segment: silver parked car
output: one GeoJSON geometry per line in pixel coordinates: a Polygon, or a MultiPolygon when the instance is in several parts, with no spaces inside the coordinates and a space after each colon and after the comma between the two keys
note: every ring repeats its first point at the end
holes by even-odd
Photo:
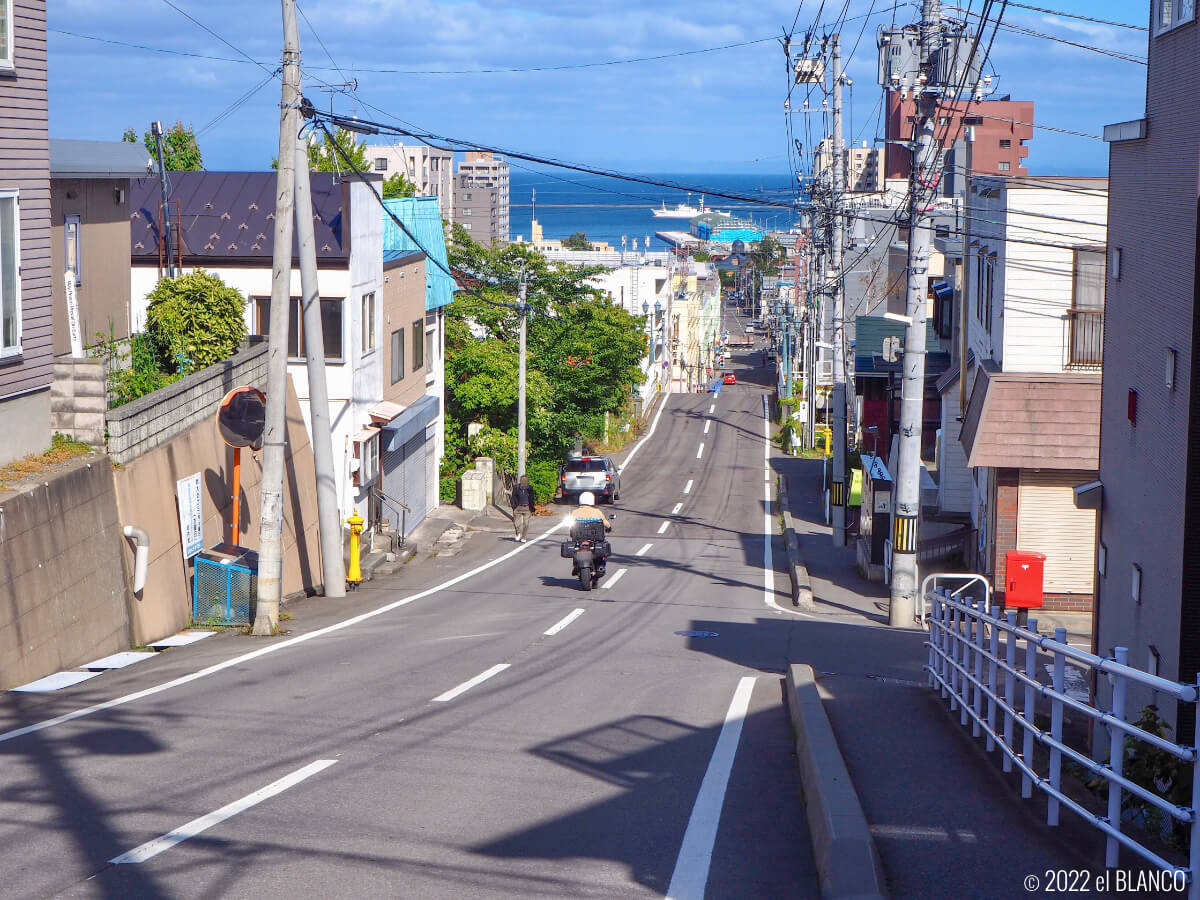
{"type": "Polygon", "coordinates": [[[619,500],[620,490],[620,475],[616,466],[608,457],[596,456],[572,456],[564,464],[560,478],[560,486],[563,499],[571,499],[586,491],[594,493],[598,502],[619,500]]]}

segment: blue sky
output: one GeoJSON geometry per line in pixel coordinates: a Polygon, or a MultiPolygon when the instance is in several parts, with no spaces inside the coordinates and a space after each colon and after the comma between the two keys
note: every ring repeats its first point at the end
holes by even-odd
{"type": "MultiPolygon", "coordinates": [[[[307,97],[322,107],[378,119],[401,119],[432,131],[556,157],[641,172],[781,172],[788,167],[783,105],[787,89],[783,52],[774,37],[795,21],[798,36],[813,25],[830,26],[845,0],[805,0],[797,4],[610,0],[600,3],[401,0],[306,0],[300,24],[307,97]],[[750,42],[748,46],[653,61],[565,70],[514,73],[408,74],[416,71],[578,65],[750,42]],[[351,94],[322,92],[317,80],[336,85],[354,79],[359,87],[351,94]]],[[[279,5],[272,0],[170,0],[229,43],[225,44],[162,0],[55,0],[49,4],[51,135],[65,138],[116,139],[128,124],[142,131],[152,119],[190,122],[198,129],[206,164],[210,169],[262,169],[277,152],[279,82],[271,80],[233,109],[277,64],[281,43],[279,5]],[[193,54],[186,56],[135,49],[95,38],[193,54]],[[246,60],[243,53],[267,66],[267,72],[246,60]]],[[[999,94],[1036,102],[1036,124],[1098,135],[1106,123],[1141,117],[1144,108],[1145,66],[1002,29],[991,53],[999,94]]],[[[852,79],[847,137],[872,142],[878,134],[875,34],[880,23],[914,21],[920,4],[851,0],[841,37],[846,51],[858,44],[846,70],[852,79]]],[[[1010,7],[1005,23],[1145,58],[1147,33],[1010,7]]],[[[1108,147],[1097,140],[1038,130],[1030,147],[1029,166],[1035,174],[1105,174],[1108,147]]],[[[1147,23],[1149,0],[1031,0],[1026,4],[1138,25],[1147,23]]],[[[959,0],[959,5],[979,10],[984,0],[959,0]]],[[[794,115],[793,124],[803,136],[802,115],[794,115]]]]}

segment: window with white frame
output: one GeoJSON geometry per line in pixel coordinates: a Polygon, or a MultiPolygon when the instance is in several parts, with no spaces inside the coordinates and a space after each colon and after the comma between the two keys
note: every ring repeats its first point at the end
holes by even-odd
{"type": "Polygon", "coordinates": [[[13,0],[0,0],[0,68],[6,68],[10,69],[15,67],[14,50],[13,17],[13,0]]]}
{"type": "Polygon", "coordinates": [[[1154,26],[1157,35],[1192,21],[1194,17],[1194,0],[1155,0],[1154,26]]]}
{"type": "Polygon", "coordinates": [[[376,171],[388,171],[388,159],[385,157],[376,157],[374,163],[374,167],[376,171]]]}
{"type": "Polygon", "coordinates": [[[76,286],[81,285],[80,216],[76,215],[67,215],[64,221],[64,232],[65,270],[74,272],[76,286]]]}
{"type": "Polygon", "coordinates": [[[354,455],[358,462],[358,468],[354,475],[353,482],[356,486],[363,487],[373,484],[378,478],[380,469],[379,464],[380,449],[378,432],[372,433],[362,433],[354,440],[354,455]]]}
{"type": "Polygon", "coordinates": [[[376,347],[376,296],[374,292],[362,295],[361,321],[362,329],[362,353],[365,354],[374,351],[376,347]]]}
{"type": "MultiPolygon", "coordinates": [[[[19,211],[18,196],[15,191],[0,192],[0,357],[18,355],[21,351],[20,248],[19,239],[19,211]]],[[[6,7],[11,10],[11,3],[6,7]]]]}

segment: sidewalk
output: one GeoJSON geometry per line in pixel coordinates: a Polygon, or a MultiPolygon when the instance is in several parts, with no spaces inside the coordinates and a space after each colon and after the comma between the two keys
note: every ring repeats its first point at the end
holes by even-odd
{"type": "Polygon", "coordinates": [[[821,697],[872,833],[893,896],[948,897],[1012,897],[1025,895],[1024,878],[1054,869],[1103,869],[1103,844],[1098,833],[1065,811],[1058,829],[1046,827],[1044,799],[1021,800],[1019,780],[1002,773],[998,751],[989,755],[928,686],[923,667],[927,657],[922,630],[890,628],[887,624],[887,589],[858,576],[853,548],[835,548],[822,518],[820,460],[773,458],[774,469],[785,477],[800,548],[812,581],[817,614],[797,624],[790,662],[813,666],[821,697]]]}

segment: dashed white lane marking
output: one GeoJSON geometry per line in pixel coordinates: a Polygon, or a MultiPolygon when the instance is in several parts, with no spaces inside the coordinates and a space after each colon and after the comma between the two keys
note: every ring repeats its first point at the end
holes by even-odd
{"type": "Polygon", "coordinates": [[[602,589],[611,589],[620,579],[626,572],[627,568],[622,568],[618,570],[608,579],[601,586],[602,589]]]}
{"type": "Polygon", "coordinates": [[[703,431],[704,434],[708,434],[711,424],[712,420],[706,420],[705,425],[703,431]]]}
{"type": "Polygon", "coordinates": [[[576,608],[557,623],[545,631],[543,635],[550,636],[555,635],[562,631],[586,611],[582,608],[576,608]]]}
{"type": "Polygon", "coordinates": [[[743,725],[749,706],[755,678],[748,676],[740,679],[725,718],[689,820],[666,896],[672,900],[703,900],[723,804],[743,725]]]}
{"type": "Polygon", "coordinates": [[[705,443],[701,442],[698,448],[696,456],[697,460],[701,458],[704,450],[704,444],[705,443]]]}
{"type": "Polygon", "coordinates": [[[647,543],[636,552],[635,556],[640,557],[645,556],[648,551],[652,548],[653,544],[651,543],[647,543]]]}
{"type": "Polygon", "coordinates": [[[714,413],[715,411],[715,403],[714,403],[710,406],[709,413],[710,415],[714,413]]]}
{"type": "Polygon", "coordinates": [[[335,764],[338,760],[325,759],[315,761],[268,785],[215,811],[191,821],[108,861],[113,865],[140,864],[184,841],[199,834],[231,817],[272,797],[335,764]]]}
{"type": "Polygon", "coordinates": [[[685,494],[689,494],[692,488],[693,484],[693,480],[689,479],[684,488],[683,493],[685,494]]]}
{"type": "Polygon", "coordinates": [[[508,668],[510,664],[497,664],[479,675],[434,698],[431,702],[447,702],[454,699],[474,687],[493,677],[508,668]]]}
{"type": "Polygon", "coordinates": [[[672,510],[672,515],[677,515],[680,511],[684,503],[680,502],[675,505],[672,510]]]}
{"type": "Polygon", "coordinates": [[[670,521],[664,521],[660,526],[657,533],[662,535],[666,531],[670,524],[670,521]]]}

